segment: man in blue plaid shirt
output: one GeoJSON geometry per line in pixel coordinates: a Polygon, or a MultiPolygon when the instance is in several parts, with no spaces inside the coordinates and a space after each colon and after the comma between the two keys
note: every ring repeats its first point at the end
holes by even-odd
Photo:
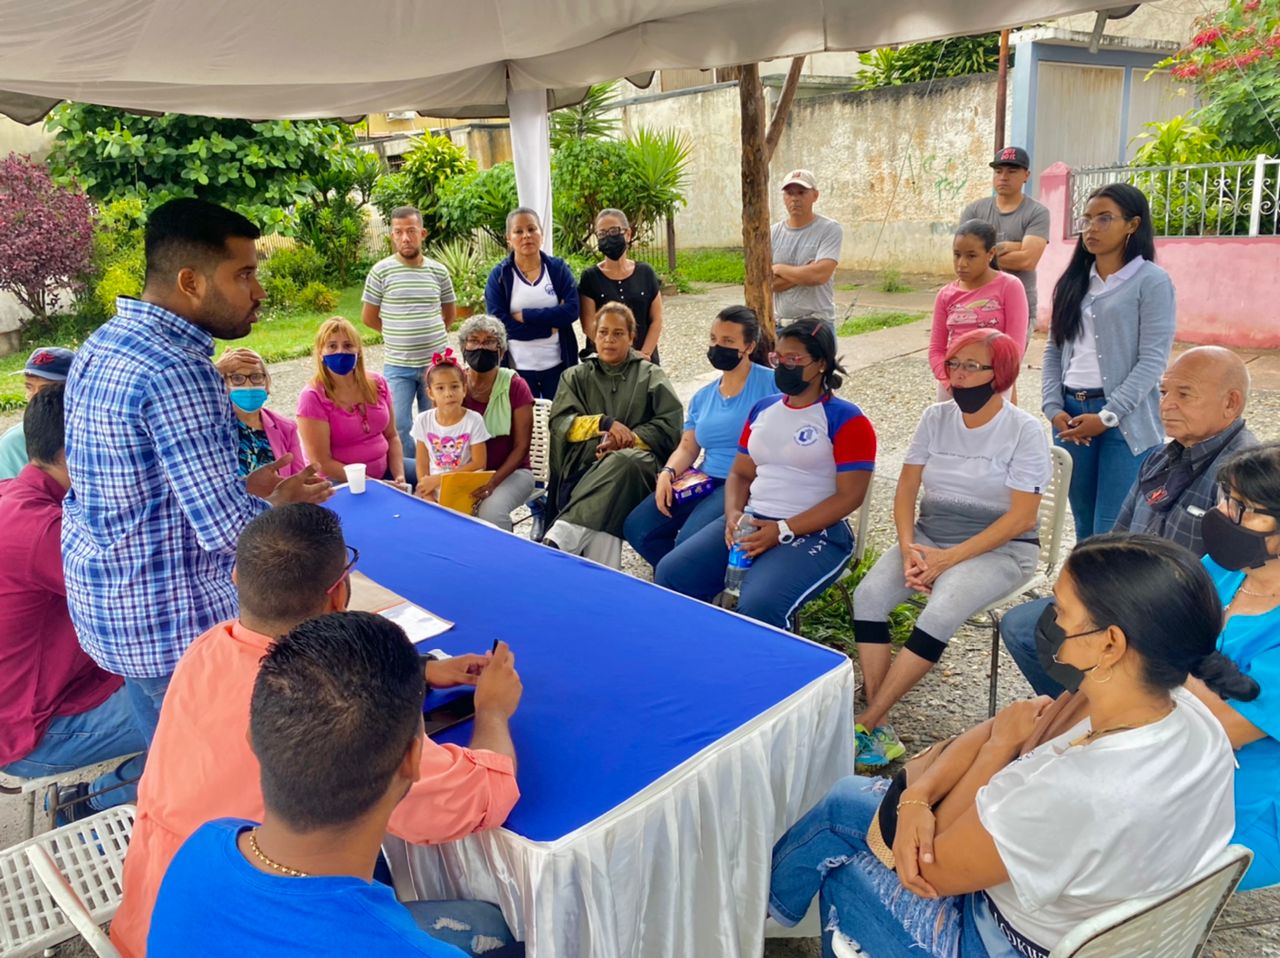
{"type": "Polygon", "coordinates": [[[115,316],[91,335],[75,359],[66,386],[66,455],[72,486],[64,502],[62,547],[68,606],[83,649],[105,670],[122,675],[142,733],[150,742],[169,677],[187,645],[217,623],[237,616],[237,602],[231,575],[236,540],[246,523],[271,505],[298,501],[321,502],[331,494],[330,483],[310,468],[284,481],[277,475],[290,456],[238,478],[236,422],[222,379],[211,361],[215,339],[240,339],[250,332],[265,294],[256,277],[258,229],[242,215],[204,201],[180,198],[161,205],[149,218],[145,234],[146,280],[141,300],[120,297],[115,316]]]}
{"type": "MultiPolygon", "coordinates": [[[[1242,418],[1249,391],[1249,376],[1243,361],[1230,350],[1214,345],[1187,350],[1167,369],[1161,381],[1160,417],[1170,441],[1147,457],[1120,510],[1113,532],[1145,533],[1171,539],[1199,556],[1206,554],[1200,527],[1205,513],[1217,506],[1216,476],[1220,465],[1237,451],[1258,444],[1242,418]]],[[[1059,695],[1064,688],[1047,675],[1037,659],[1035,625],[1052,598],[1042,598],[1017,606],[1005,614],[999,628],[1007,649],[1037,694],[1059,695]]]]}

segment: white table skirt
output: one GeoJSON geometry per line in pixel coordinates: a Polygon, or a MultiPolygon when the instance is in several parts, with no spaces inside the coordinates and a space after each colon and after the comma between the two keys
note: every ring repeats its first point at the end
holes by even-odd
{"type": "Polygon", "coordinates": [[[852,773],[854,758],[852,711],[855,686],[852,664],[847,661],[696,755],[603,817],[552,843],[532,842],[501,828],[441,846],[411,845],[389,836],[385,847],[401,898],[483,900],[498,904],[530,958],[753,958],[762,954],[771,850],[778,837],[841,778],[852,773]]]}

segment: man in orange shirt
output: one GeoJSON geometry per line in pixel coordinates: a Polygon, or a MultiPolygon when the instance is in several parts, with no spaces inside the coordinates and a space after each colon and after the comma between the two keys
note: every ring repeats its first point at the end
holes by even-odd
{"type": "MultiPolygon", "coordinates": [[[[164,701],[138,794],[138,813],[125,866],[123,902],[111,926],[111,939],[126,958],[143,958],[151,912],[166,869],[182,843],[206,821],[229,816],[261,821],[264,812],[259,765],[248,744],[249,705],[260,661],[274,639],[314,616],[344,609],[350,598],[349,573],[357,557],[344,543],[338,516],[323,507],[299,503],[267,511],[247,525],[237,545],[236,576],[241,618],[217,626],[192,643],[179,662],[164,701]]],[[[470,749],[425,741],[418,780],[392,815],[388,831],[412,843],[442,843],[502,824],[518,798],[514,748],[507,725],[519,699],[520,685],[510,653],[502,642],[491,660],[484,656],[462,656],[426,664],[426,681],[433,688],[475,684],[475,728],[470,749]]]]}

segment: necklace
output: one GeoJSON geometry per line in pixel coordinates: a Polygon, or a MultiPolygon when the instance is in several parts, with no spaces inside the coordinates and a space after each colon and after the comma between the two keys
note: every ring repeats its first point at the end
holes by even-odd
{"type": "Polygon", "coordinates": [[[1069,742],[1069,747],[1073,747],[1087,745],[1096,739],[1107,735],[1129,730],[1133,730],[1159,721],[1171,714],[1173,705],[1157,716],[1144,722],[1093,730],[1069,742]]]}
{"type": "Polygon", "coordinates": [[[1238,592],[1248,596],[1260,598],[1274,598],[1280,595],[1280,591],[1272,592],[1255,592],[1244,587],[1243,583],[1238,587],[1238,592]]]}
{"type": "Polygon", "coordinates": [[[540,258],[536,265],[532,269],[527,269],[517,263],[517,267],[529,283],[535,282],[538,278],[542,271],[542,263],[540,258]]]}
{"type": "Polygon", "coordinates": [[[261,850],[257,842],[256,833],[258,829],[254,827],[249,834],[249,844],[252,851],[259,861],[268,867],[290,877],[310,877],[308,873],[294,869],[274,861],[266,856],[261,850]]]}

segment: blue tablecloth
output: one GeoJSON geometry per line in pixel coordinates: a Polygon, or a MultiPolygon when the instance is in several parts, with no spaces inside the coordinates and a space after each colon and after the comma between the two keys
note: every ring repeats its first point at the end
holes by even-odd
{"type": "MultiPolygon", "coordinates": [[[[532,841],[553,841],[598,818],[720,738],[846,662],[843,655],[664,590],[611,569],[540,546],[372,482],[363,496],[340,489],[329,504],[343,519],[345,539],[360,550],[359,570],[380,585],[456,623],[455,628],[427,643],[453,654],[487,651],[496,637],[511,644],[525,694],[512,723],[522,796],[505,827],[532,841]]],[[[466,744],[472,731],[470,722],[440,734],[438,741],[466,744]]]]}

